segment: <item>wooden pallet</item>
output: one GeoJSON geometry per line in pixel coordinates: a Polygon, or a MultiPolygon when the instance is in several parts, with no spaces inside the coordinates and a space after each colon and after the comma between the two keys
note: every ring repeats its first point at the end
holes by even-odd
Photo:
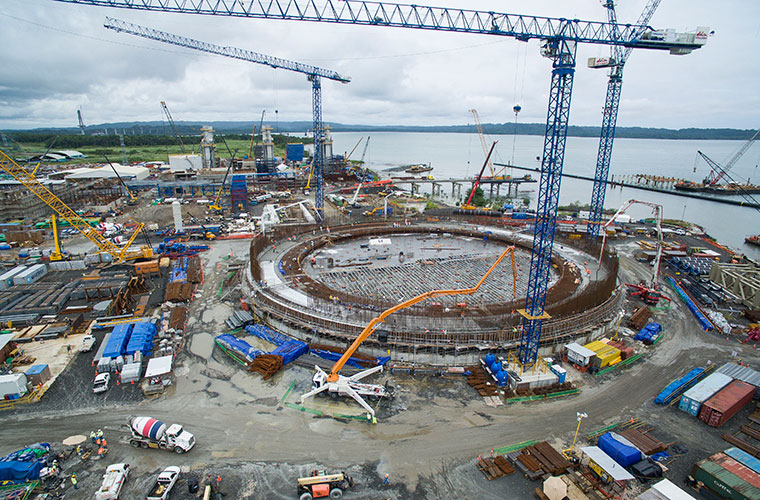
{"type": "Polygon", "coordinates": [[[482,472],[489,481],[501,477],[505,475],[503,471],[494,463],[494,459],[488,458],[481,458],[477,464],[478,469],[482,472]]]}

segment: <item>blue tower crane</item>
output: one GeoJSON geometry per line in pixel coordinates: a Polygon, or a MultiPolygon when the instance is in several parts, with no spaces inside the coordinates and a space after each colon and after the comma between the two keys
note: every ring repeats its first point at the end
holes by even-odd
{"type": "Polygon", "coordinates": [[[108,29],[179,46],[254,63],[265,65],[305,74],[312,85],[313,133],[315,146],[314,150],[313,165],[315,180],[315,206],[318,216],[323,220],[324,200],[324,185],[323,178],[324,156],[324,136],[322,121],[321,88],[321,78],[325,78],[343,83],[350,83],[350,78],[344,77],[334,71],[233,47],[217,45],[145,27],[114,18],[107,17],[103,25],[108,29]]]}
{"type": "MultiPolygon", "coordinates": [[[[610,71],[601,126],[600,139],[589,213],[589,222],[586,235],[588,239],[597,240],[602,220],[607,184],[622,88],[623,68],[632,51],[632,47],[623,47],[618,44],[610,46],[611,56],[609,60],[598,65],[599,60],[593,59],[589,60],[589,66],[593,68],[602,68],[609,67],[610,71]]],[[[661,1],[661,0],[649,0],[636,24],[644,30],[661,1]]],[[[617,27],[617,21],[614,0],[606,0],[603,6],[607,9],[608,19],[610,23],[617,27]]],[[[619,29],[613,28],[613,37],[620,37],[619,29]]]]}
{"type": "Polygon", "coordinates": [[[318,5],[312,0],[197,0],[190,2],[153,0],[54,0],[59,2],[165,12],[252,18],[391,27],[512,37],[522,41],[534,39],[543,40],[543,55],[553,60],[552,76],[541,169],[541,175],[526,306],[521,312],[523,316],[523,332],[519,357],[523,365],[533,365],[537,358],[543,320],[549,317],[544,310],[551,260],[574,74],[577,43],[584,43],[667,50],[676,54],[685,54],[701,47],[707,41],[691,33],[683,34],[668,31],[665,36],[647,36],[660,33],[642,26],[531,16],[461,9],[354,0],[325,0],[318,5]]]}

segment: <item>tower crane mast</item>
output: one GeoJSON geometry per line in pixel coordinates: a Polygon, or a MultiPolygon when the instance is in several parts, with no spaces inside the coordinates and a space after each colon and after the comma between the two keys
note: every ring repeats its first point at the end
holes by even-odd
{"type": "MultiPolygon", "coordinates": [[[[586,234],[587,238],[595,240],[599,233],[599,225],[603,215],[605,197],[614,140],[622,87],[623,68],[634,47],[614,44],[610,46],[611,56],[607,65],[598,65],[590,59],[589,64],[592,68],[611,67],[609,76],[601,126],[600,139],[589,213],[589,222],[586,234]]],[[[642,36],[661,0],[649,0],[636,24],[637,30],[633,35],[638,38],[642,36]]],[[[612,35],[615,40],[619,40],[622,36],[617,21],[614,0],[605,0],[603,5],[607,10],[609,23],[613,26],[612,35]]]]}
{"type": "MultiPolygon", "coordinates": [[[[216,45],[169,33],[156,30],[113,18],[107,17],[104,26],[108,29],[200,51],[237,59],[245,61],[305,74],[312,85],[313,124],[315,149],[314,158],[314,173],[316,177],[315,190],[315,207],[320,219],[323,219],[324,203],[324,185],[323,178],[324,156],[324,134],[322,120],[321,77],[343,83],[350,83],[350,78],[344,77],[335,71],[233,47],[216,45]]],[[[164,108],[168,115],[168,109],[164,108]]]]}
{"type": "Polygon", "coordinates": [[[698,28],[698,33],[655,32],[645,26],[616,24],[575,19],[542,17],[484,11],[357,0],[270,0],[263,2],[252,0],[197,0],[190,2],[155,0],[54,0],[65,3],[177,13],[344,24],[476,34],[516,38],[521,41],[536,39],[543,41],[542,50],[544,56],[552,60],[552,73],[542,160],[526,307],[521,313],[524,319],[519,358],[523,364],[532,365],[537,359],[543,320],[548,317],[544,310],[548,286],[557,210],[576,60],[577,43],[583,43],[663,50],[680,56],[702,47],[706,42],[705,28],[698,28]]]}

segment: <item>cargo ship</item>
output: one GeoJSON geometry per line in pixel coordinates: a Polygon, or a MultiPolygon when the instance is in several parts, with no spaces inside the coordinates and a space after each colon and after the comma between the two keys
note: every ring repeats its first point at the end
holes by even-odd
{"type": "Polygon", "coordinates": [[[425,165],[423,164],[419,164],[410,167],[405,170],[405,172],[413,174],[418,174],[432,171],[433,167],[429,164],[425,165]]]}
{"type": "Polygon", "coordinates": [[[745,238],[745,242],[753,245],[760,246],[760,235],[755,235],[753,236],[749,236],[745,238]]]}

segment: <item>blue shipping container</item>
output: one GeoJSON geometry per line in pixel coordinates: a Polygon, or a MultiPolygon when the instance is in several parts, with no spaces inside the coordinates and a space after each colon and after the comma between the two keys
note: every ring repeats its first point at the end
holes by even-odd
{"type": "Polygon", "coordinates": [[[730,383],[734,379],[721,373],[713,373],[683,394],[679,403],[679,409],[696,417],[703,403],[730,383]]]}

